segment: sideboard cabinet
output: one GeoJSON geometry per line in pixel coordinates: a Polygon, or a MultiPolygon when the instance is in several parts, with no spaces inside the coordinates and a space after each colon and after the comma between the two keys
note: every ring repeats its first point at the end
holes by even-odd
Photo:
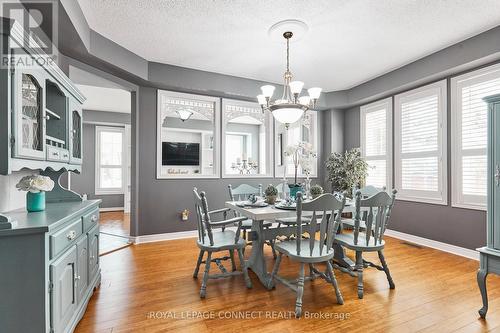
{"type": "Polygon", "coordinates": [[[479,311],[480,316],[485,318],[488,308],[488,301],[486,285],[486,278],[489,273],[500,274],[500,94],[487,97],[484,99],[488,104],[488,146],[487,150],[488,154],[488,179],[487,184],[488,188],[487,197],[487,242],[486,246],[478,249],[480,256],[480,268],[477,274],[477,280],[480,290],[483,302],[483,306],[479,311]]]}
{"type": "Polygon", "coordinates": [[[54,170],[64,169],[77,172],[81,171],[82,155],[82,104],[85,100],[84,96],[48,55],[42,54],[35,40],[27,36],[16,21],[0,18],[1,45],[6,46],[7,54],[2,54],[2,59],[10,59],[11,61],[3,61],[0,67],[0,157],[0,174],[9,174],[24,168],[43,170],[47,168],[54,170]]]}

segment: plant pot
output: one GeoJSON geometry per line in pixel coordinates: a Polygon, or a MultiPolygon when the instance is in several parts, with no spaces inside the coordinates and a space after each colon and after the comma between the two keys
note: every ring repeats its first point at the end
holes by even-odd
{"type": "Polygon", "coordinates": [[[300,191],[300,192],[304,192],[302,186],[299,184],[288,184],[290,191],[290,198],[291,196],[294,200],[296,198],[296,194],[300,191]]]}
{"type": "Polygon", "coordinates": [[[28,212],[33,212],[44,211],[45,209],[45,191],[41,191],[36,193],[31,192],[27,192],[27,196],[26,207],[28,212]]]}
{"type": "Polygon", "coordinates": [[[271,205],[275,204],[277,197],[276,195],[272,195],[270,196],[266,196],[266,201],[265,199],[266,203],[267,203],[271,205]]]}

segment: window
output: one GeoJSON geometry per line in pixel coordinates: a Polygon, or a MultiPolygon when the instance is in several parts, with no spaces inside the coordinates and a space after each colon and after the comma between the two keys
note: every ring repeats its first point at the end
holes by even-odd
{"type": "Polygon", "coordinates": [[[487,140],[487,105],[481,98],[491,95],[500,93],[500,65],[495,65],[456,77],[451,79],[452,125],[452,206],[477,209],[486,209],[487,181],[487,154],[486,150],[487,140]]]}
{"type": "Polygon", "coordinates": [[[217,178],[220,174],[220,157],[218,148],[220,144],[220,98],[158,90],[157,123],[157,179],[186,178],[217,178]]]}
{"type": "Polygon", "coordinates": [[[395,185],[399,192],[399,199],[447,205],[446,153],[446,80],[400,94],[395,96],[395,185]]]}
{"type": "Polygon", "coordinates": [[[110,194],[124,194],[124,182],[123,178],[124,172],[124,128],[116,127],[110,127],[96,126],[96,171],[95,175],[96,181],[96,188],[95,192],[97,195],[110,194]]]}
{"type": "MultiPolygon", "coordinates": [[[[306,112],[305,116],[295,123],[290,125],[288,131],[282,123],[275,122],[277,136],[275,141],[276,147],[276,161],[282,161],[282,165],[275,164],[275,176],[278,178],[282,178],[286,169],[286,177],[294,177],[294,165],[290,158],[289,158],[283,154],[288,146],[295,145],[302,141],[310,143],[317,157],[312,160],[311,167],[311,177],[317,177],[318,152],[318,115],[316,111],[311,110],[306,112]]],[[[300,177],[306,177],[299,166],[298,175],[300,177]]]]}
{"type": "Polygon", "coordinates": [[[272,160],[272,149],[270,149],[272,137],[272,116],[269,112],[263,113],[261,107],[256,103],[247,102],[227,99],[223,99],[222,104],[223,113],[222,126],[222,131],[223,135],[222,146],[223,176],[228,178],[247,177],[272,177],[272,171],[271,166],[272,160]]]}
{"type": "Polygon", "coordinates": [[[385,187],[388,189],[392,188],[392,98],[389,98],[360,107],[361,139],[361,153],[369,165],[368,176],[365,183],[379,188],[385,187]]]}

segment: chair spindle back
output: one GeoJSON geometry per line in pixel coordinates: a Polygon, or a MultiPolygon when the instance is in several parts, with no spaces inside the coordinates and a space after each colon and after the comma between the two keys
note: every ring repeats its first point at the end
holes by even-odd
{"type": "Polygon", "coordinates": [[[354,219],[354,244],[358,244],[358,241],[360,232],[361,210],[363,208],[368,208],[367,212],[363,213],[365,220],[366,228],[365,232],[366,236],[366,243],[368,244],[372,236],[374,239],[374,245],[381,244],[391,213],[395,200],[397,190],[393,189],[391,197],[387,192],[383,191],[362,200],[362,192],[357,189],[355,196],[356,209],[354,219]]]}
{"type": "Polygon", "coordinates": [[[208,235],[210,245],[214,245],[213,239],[213,235],[211,226],[210,221],[210,217],[206,195],[207,194],[203,191],[199,193],[195,186],[193,190],[194,195],[195,209],[196,210],[198,223],[197,224],[199,241],[205,244],[205,236],[208,235]]]}
{"type": "Polygon", "coordinates": [[[298,255],[301,251],[301,247],[303,228],[304,227],[309,234],[309,255],[312,255],[316,244],[319,244],[319,254],[322,255],[323,251],[327,251],[331,248],[338,229],[341,222],[341,215],[345,205],[346,197],[344,194],[342,201],[338,200],[333,194],[327,193],[320,196],[310,201],[304,202],[302,196],[302,192],[297,192],[297,238],[296,242],[298,255]],[[312,212],[312,216],[309,225],[303,226],[301,217],[304,211],[312,212]],[[318,225],[318,214],[321,218],[319,229],[319,243],[316,242],[316,232],[318,225]]]}

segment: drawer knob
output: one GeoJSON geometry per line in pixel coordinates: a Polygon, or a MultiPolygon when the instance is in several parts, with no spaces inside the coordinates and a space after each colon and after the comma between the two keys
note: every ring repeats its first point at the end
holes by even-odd
{"type": "Polygon", "coordinates": [[[76,231],[72,230],[67,234],[67,239],[70,240],[72,240],[76,238],[76,231]]]}
{"type": "Polygon", "coordinates": [[[91,220],[92,222],[96,222],[97,220],[97,216],[96,215],[92,215],[91,220]]]}
{"type": "Polygon", "coordinates": [[[81,279],[81,276],[77,275],[76,274],[74,278],[75,280],[76,281],[77,281],[81,279]]]}

